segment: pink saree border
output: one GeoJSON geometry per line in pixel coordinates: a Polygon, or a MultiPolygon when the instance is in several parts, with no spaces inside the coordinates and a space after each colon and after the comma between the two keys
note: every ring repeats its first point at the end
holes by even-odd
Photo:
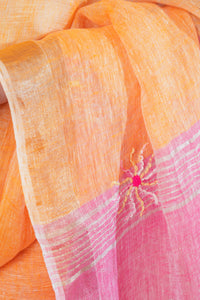
{"type": "MultiPolygon", "coordinates": [[[[175,138],[165,147],[155,152],[155,160],[153,166],[157,170],[159,204],[148,203],[148,199],[144,199],[146,209],[142,217],[136,212],[132,218],[127,219],[128,205],[119,216],[118,212],[120,198],[118,187],[113,187],[104,194],[100,196],[67,215],[51,223],[44,225],[34,225],[36,236],[41,246],[48,271],[57,299],[147,299],[151,294],[152,299],[182,299],[191,293],[200,296],[200,282],[198,276],[200,269],[200,259],[198,259],[198,252],[200,248],[200,238],[198,234],[198,230],[200,207],[199,201],[200,195],[200,122],[198,122],[191,129],[175,138]],[[182,281],[183,277],[187,284],[183,285],[182,281]],[[190,245],[194,240],[197,245],[190,245]],[[153,268],[155,275],[150,273],[153,268]]],[[[150,187],[151,191],[156,192],[154,187],[150,187]]]]}

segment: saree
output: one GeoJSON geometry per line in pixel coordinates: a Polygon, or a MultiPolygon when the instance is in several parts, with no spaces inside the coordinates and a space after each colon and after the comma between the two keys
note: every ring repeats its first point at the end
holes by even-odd
{"type": "Polygon", "coordinates": [[[130,1],[120,0],[90,1],[0,0],[0,206],[0,299],[133,300],[153,300],[200,299],[200,4],[199,0],[162,0],[130,1]]]}

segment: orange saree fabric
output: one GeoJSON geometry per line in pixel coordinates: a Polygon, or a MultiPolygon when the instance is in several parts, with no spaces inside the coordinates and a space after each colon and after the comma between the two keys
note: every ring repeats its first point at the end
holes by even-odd
{"type": "MultiPolygon", "coordinates": [[[[184,143],[192,145],[184,159],[190,161],[189,157],[200,118],[200,50],[199,46],[200,28],[200,0],[125,1],[121,0],[93,1],[50,1],[0,0],[0,197],[0,299],[146,299],[191,299],[200,296],[198,291],[199,281],[195,267],[190,270],[189,265],[198,267],[197,261],[188,261],[199,250],[198,229],[194,229],[191,233],[185,229],[184,233],[193,236],[196,248],[189,254],[183,240],[173,232],[174,224],[181,226],[183,219],[191,217],[191,227],[197,228],[198,210],[198,164],[194,172],[189,163],[184,167],[187,172],[180,175],[184,162],[173,156],[184,143]],[[157,279],[152,283],[150,276],[141,282],[141,288],[137,287],[138,278],[142,278],[152,267],[144,256],[144,261],[130,263],[133,257],[142,256],[146,250],[155,253],[160,246],[163,252],[153,258],[158,262],[157,279]],[[166,233],[166,247],[162,247],[165,234],[153,237],[159,242],[148,245],[149,236],[153,235],[145,221],[152,211],[161,213],[154,223],[166,233]],[[171,277],[160,276],[161,289],[157,288],[159,275],[171,259],[161,260],[169,249],[177,269],[169,266],[171,277]],[[141,182],[144,175],[150,176],[154,156],[157,176],[150,182],[141,182]],[[181,180],[187,175],[189,179],[196,178],[196,185],[189,190],[181,180]],[[118,193],[117,208],[109,206],[112,193],[118,193]],[[101,272],[109,264],[108,289],[101,272]],[[170,152],[169,173],[161,164],[170,152]],[[130,233],[134,224],[144,224],[141,232],[130,233]],[[139,174],[140,162],[150,157],[150,161],[139,174]],[[187,207],[191,192],[195,194],[191,201],[195,213],[187,207]],[[172,199],[168,187],[183,198],[172,199]],[[137,236],[145,243],[140,252],[134,253],[140,246],[137,236]],[[184,276],[179,270],[181,258],[184,260],[184,276]],[[129,266],[138,270],[138,277],[130,273],[129,266]],[[188,280],[188,288],[183,288],[182,276],[188,280]],[[123,179],[123,170],[129,170],[129,177],[123,179]],[[110,209],[112,216],[101,219],[110,209]],[[149,189],[138,192],[141,184],[149,189]],[[122,286],[116,277],[125,278],[122,286]],[[122,186],[129,180],[133,186],[122,186]],[[132,291],[126,282],[136,286],[132,291]],[[172,282],[178,285],[176,293],[172,282]],[[124,237],[126,231],[133,235],[124,237]],[[185,207],[186,211],[180,211],[179,207],[185,207]],[[90,227],[97,231],[90,233],[90,227]],[[146,240],[148,246],[144,252],[146,240]],[[101,245],[108,245],[104,250],[101,245]],[[172,207],[174,215],[170,216],[172,207]],[[144,232],[149,232],[147,238],[144,232]],[[61,237],[64,242],[60,244],[61,237]]],[[[198,142],[193,157],[198,162],[198,142]]]]}

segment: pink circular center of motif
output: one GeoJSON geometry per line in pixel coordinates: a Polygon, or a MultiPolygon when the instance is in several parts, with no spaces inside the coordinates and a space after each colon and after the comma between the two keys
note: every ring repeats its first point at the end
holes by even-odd
{"type": "Polygon", "coordinates": [[[133,180],[132,183],[134,187],[138,187],[141,183],[141,179],[139,175],[135,175],[132,179],[133,180]]]}

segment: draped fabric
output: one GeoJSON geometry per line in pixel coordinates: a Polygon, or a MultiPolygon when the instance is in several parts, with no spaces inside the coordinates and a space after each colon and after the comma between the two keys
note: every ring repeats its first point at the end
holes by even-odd
{"type": "Polygon", "coordinates": [[[200,47],[200,0],[127,1],[123,0],[85,1],[0,0],[0,299],[133,300],[153,300],[200,299],[200,47]]]}

